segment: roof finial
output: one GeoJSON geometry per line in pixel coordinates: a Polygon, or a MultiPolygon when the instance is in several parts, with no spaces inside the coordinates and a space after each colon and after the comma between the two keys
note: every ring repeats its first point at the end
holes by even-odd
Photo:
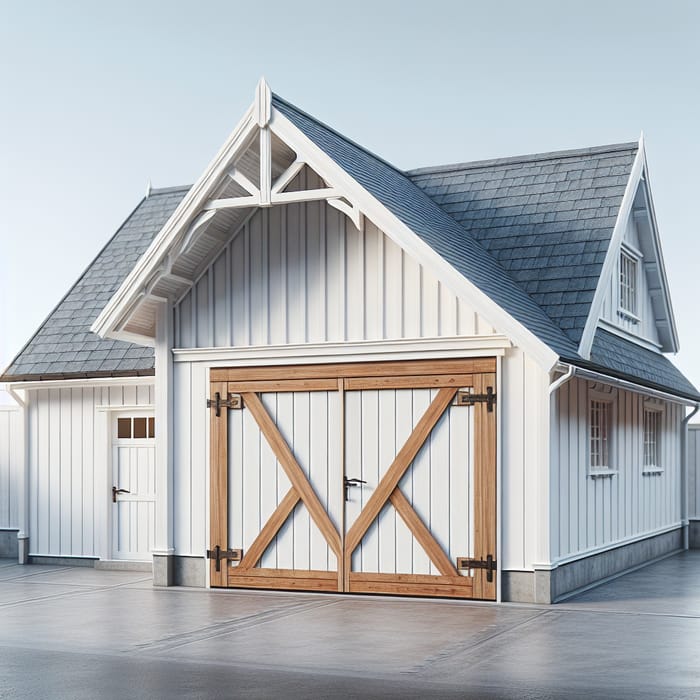
{"type": "Polygon", "coordinates": [[[260,128],[266,127],[269,122],[271,114],[271,90],[263,75],[260,80],[257,86],[255,96],[255,114],[257,123],[260,128]]]}
{"type": "Polygon", "coordinates": [[[147,182],[145,196],[146,200],[150,196],[152,188],[151,180],[149,179],[147,182]]]}

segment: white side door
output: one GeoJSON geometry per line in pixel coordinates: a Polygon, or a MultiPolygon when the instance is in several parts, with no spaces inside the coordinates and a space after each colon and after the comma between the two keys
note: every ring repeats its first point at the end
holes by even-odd
{"type": "Polygon", "coordinates": [[[155,421],[152,413],[132,412],[114,415],[112,429],[112,482],[110,495],[112,506],[112,555],[114,559],[142,561],[151,559],[155,532],[155,421]]]}

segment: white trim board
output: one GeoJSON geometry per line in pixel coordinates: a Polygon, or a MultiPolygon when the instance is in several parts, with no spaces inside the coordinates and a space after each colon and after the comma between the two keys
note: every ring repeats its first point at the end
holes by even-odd
{"type": "Polygon", "coordinates": [[[145,376],[129,377],[87,378],[83,379],[31,381],[13,383],[8,385],[15,390],[28,390],[58,388],[76,388],[93,386],[94,387],[153,385],[155,384],[155,375],[143,375],[145,376]]]}
{"type": "Polygon", "coordinates": [[[512,345],[506,337],[496,335],[471,338],[442,338],[434,340],[383,341],[257,346],[248,346],[237,348],[172,349],[174,362],[203,362],[221,364],[233,362],[246,365],[267,364],[310,364],[325,361],[339,362],[348,361],[352,362],[407,359],[418,359],[432,357],[478,357],[503,355],[512,345]]]}

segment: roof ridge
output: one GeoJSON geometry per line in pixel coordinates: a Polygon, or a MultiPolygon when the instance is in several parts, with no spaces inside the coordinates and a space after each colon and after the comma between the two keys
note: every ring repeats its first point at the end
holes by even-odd
{"type": "Polygon", "coordinates": [[[381,162],[403,176],[406,176],[406,171],[402,170],[393,164],[362,145],[346,136],[331,126],[315,117],[279,95],[273,92],[272,95],[273,100],[276,100],[293,109],[318,125],[331,132],[336,136],[354,147],[362,151],[373,158],[381,162]]]}
{"type": "Polygon", "coordinates": [[[405,175],[412,177],[417,175],[475,169],[504,165],[551,160],[555,160],[578,157],[586,155],[594,155],[632,150],[639,147],[639,142],[624,142],[614,144],[546,152],[472,161],[434,166],[427,166],[405,171],[405,175]]]}

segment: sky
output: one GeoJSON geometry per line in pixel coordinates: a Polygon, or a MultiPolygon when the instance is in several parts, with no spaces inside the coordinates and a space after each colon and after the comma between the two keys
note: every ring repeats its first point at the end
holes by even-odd
{"type": "Polygon", "coordinates": [[[408,168],[636,140],[644,131],[653,194],[681,344],[675,363],[700,387],[700,327],[698,311],[698,194],[700,190],[700,4],[694,0],[635,1],[423,2],[355,1],[349,3],[288,1],[246,2],[178,1],[59,2],[0,0],[0,366],[5,367],[143,197],[149,180],[155,188],[194,183],[252,101],[256,82],[264,75],[274,91],[401,168],[408,168]]]}

